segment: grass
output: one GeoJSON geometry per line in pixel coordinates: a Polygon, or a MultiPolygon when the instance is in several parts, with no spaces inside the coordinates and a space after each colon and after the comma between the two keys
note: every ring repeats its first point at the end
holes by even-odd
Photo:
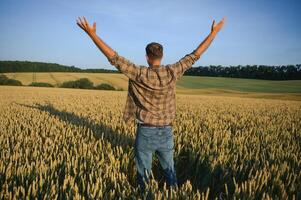
{"type": "MultiPolygon", "coordinates": [[[[301,80],[277,81],[270,80],[248,79],[236,78],[214,77],[192,76],[184,76],[177,81],[176,92],[180,94],[188,94],[228,96],[250,97],[255,98],[285,99],[294,100],[301,100],[301,80]]],[[[126,91],[128,87],[128,79],[124,74],[104,73],[79,73],[57,72],[53,72],[51,73],[4,73],[9,78],[14,78],[21,81],[24,85],[28,85],[32,82],[34,77],[36,82],[44,82],[49,83],[55,86],[66,81],[75,80],[81,78],[87,78],[92,81],[94,85],[98,85],[102,83],[107,83],[117,88],[121,88],[126,91]]]]}
{"type": "Polygon", "coordinates": [[[179,89],[180,88],[203,89],[218,89],[233,90],[243,92],[254,92],[275,93],[301,93],[301,80],[278,81],[270,80],[248,79],[236,78],[214,77],[189,76],[183,76],[178,82],[179,89]]]}

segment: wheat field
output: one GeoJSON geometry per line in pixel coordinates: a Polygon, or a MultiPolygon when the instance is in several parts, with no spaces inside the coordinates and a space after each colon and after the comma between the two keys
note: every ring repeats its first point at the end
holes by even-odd
{"type": "MultiPolygon", "coordinates": [[[[0,199],[144,199],[137,191],[136,174],[133,150],[136,129],[135,124],[125,124],[121,119],[126,97],[126,91],[104,91],[50,88],[0,86],[0,199]]],[[[156,180],[152,180],[147,188],[154,193],[156,199],[227,199],[301,199],[301,101],[230,97],[225,96],[189,95],[177,94],[177,113],[173,128],[175,139],[174,153],[179,187],[167,191],[158,160],[154,156],[153,171],[156,180]]]]}

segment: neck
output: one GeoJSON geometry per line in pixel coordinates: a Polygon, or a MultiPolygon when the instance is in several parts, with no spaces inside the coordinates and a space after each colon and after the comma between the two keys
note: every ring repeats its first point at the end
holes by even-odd
{"type": "Polygon", "coordinates": [[[161,61],[157,60],[155,61],[154,61],[149,65],[152,66],[156,66],[161,65],[161,61]]]}

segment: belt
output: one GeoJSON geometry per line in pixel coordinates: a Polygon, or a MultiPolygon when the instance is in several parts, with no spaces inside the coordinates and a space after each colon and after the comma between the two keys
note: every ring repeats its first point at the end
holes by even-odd
{"type": "Polygon", "coordinates": [[[159,127],[172,126],[172,123],[171,123],[164,125],[156,125],[145,123],[139,123],[138,121],[138,126],[154,127],[159,127]]]}

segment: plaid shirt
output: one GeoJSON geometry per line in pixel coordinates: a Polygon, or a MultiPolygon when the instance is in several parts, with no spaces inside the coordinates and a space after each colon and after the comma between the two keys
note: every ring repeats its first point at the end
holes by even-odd
{"type": "Polygon", "coordinates": [[[115,52],[115,54],[112,58],[108,58],[108,61],[118,69],[118,70],[129,78],[128,85],[128,93],[124,111],[123,112],[123,120],[126,122],[136,119],[139,121],[157,126],[167,125],[171,123],[175,117],[176,111],[176,107],[175,88],[176,82],[184,73],[188,69],[200,58],[193,53],[186,55],[176,63],[167,65],[152,66],[148,67],[135,64],[123,57],[119,55],[115,52]]]}

